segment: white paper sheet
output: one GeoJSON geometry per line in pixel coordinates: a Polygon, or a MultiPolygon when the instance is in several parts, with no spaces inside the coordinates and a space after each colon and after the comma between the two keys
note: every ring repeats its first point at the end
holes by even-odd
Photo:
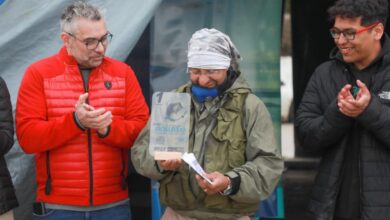
{"type": "Polygon", "coordinates": [[[198,162],[193,153],[189,153],[185,152],[182,157],[182,158],[191,168],[195,170],[197,174],[198,174],[208,182],[211,184],[213,184],[211,180],[204,174],[206,174],[205,172],[198,162]]]}

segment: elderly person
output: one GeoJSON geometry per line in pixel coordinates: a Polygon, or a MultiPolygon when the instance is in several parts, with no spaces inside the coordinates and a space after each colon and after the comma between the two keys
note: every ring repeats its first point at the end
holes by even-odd
{"type": "Polygon", "coordinates": [[[272,192],[278,181],[283,169],[283,163],[278,149],[275,143],[272,123],[270,115],[262,101],[252,93],[239,70],[238,63],[240,56],[238,51],[228,36],[215,29],[202,29],[194,33],[188,45],[188,73],[191,81],[179,88],[177,92],[188,93],[192,96],[191,107],[191,124],[188,151],[193,153],[213,183],[211,184],[195,174],[182,160],[171,160],[155,161],[148,151],[149,145],[149,125],[143,130],[137,139],[132,150],[132,160],[137,172],[160,182],[160,200],[167,207],[162,219],[170,220],[179,219],[249,219],[257,211],[260,201],[266,199],[272,192]]]}

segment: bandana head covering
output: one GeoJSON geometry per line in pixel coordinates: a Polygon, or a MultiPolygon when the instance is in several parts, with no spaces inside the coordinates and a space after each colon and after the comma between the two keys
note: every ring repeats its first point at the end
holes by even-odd
{"type": "Polygon", "coordinates": [[[241,57],[238,51],[233,43],[227,35],[213,28],[211,29],[204,28],[195,32],[192,36],[188,44],[188,68],[213,69],[228,69],[231,65],[236,72],[238,69],[238,62],[241,57]]]}

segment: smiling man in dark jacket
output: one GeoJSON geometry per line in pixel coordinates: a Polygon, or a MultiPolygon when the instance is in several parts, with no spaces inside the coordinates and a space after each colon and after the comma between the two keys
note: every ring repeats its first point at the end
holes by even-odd
{"type": "Polygon", "coordinates": [[[298,135],[307,150],[320,152],[322,157],[309,205],[309,213],[313,219],[334,220],[381,220],[390,219],[390,39],[384,32],[388,11],[388,0],[339,0],[328,11],[334,24],[330,31],[336,45],[331,54],[331,60],[320,65],[316,70],[309,82],[297,112],[296,123],[298,135]]]}

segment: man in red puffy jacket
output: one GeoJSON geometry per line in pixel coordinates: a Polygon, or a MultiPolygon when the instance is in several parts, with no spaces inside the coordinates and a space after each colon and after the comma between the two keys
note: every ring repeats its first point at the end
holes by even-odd
{"type": "Polygon", "coordinates": [[[113,35],[106,28],[105,21],[99,9],[84,2],[76,2],[66,8],[61,18],[61,36],[64,46],[57,54],[34,63],[27,68],[19,90],[16,111],[16,131],[21,146],[26,153],[35,154],[37,183],[37,201],[34,205],[34,219],[84,219],[84,216],[90,216],[94,219],[130,219],[126,178],[127,174],[128,150],[148,119],[149,111],[134,72],[128,65],[105,56],[106,49],[113,35]]]}

